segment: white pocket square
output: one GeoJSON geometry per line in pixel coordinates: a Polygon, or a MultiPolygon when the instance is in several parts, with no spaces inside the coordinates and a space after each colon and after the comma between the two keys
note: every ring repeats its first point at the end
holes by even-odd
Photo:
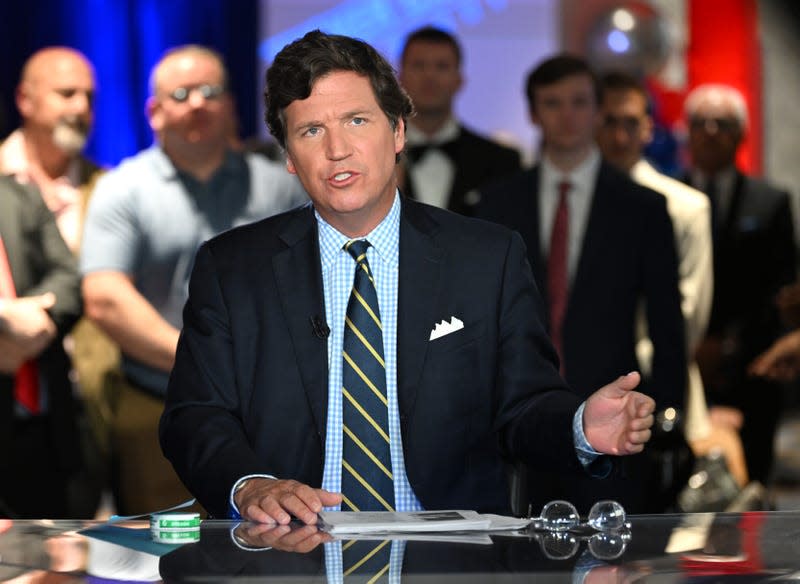
{"type": "Polygon", "coordinates": [[[432,331],[431,330],[429,342],[464,328],[464,324],[461,320],[454,316],[452,316],[450,322],[444,320],[436,324],[432,331]]]}

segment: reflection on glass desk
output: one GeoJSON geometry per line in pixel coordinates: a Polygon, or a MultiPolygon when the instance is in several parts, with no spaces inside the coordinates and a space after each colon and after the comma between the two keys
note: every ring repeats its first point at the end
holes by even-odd
{"type": "MultiPolygon", "coordinates": [[[[592,539],[592,533],[550,534],[541,533],[436,535],[429,539],[406,538],[390,541],[384,548],[392,551],[392,566],[379,581],[426,582],[502,582],[529,581],[537,577],[552,582],[668,582],[737,580],[750,582],[800,579],[800,512],[754,512],[750,513],[632,516],[629,537],[592,539]]],[[[277,527],[224,521],[204,521],[199,542],[177,545],[152,542],[148,520],[112,524],[83,521],[13,521],[0,519],[0,582],[112,582],[117,581],[190,582],[249,581],[284,582],[343,582],[341,552],[350,540],[336,540],[312,527],[292,526],[277,527]]]]}

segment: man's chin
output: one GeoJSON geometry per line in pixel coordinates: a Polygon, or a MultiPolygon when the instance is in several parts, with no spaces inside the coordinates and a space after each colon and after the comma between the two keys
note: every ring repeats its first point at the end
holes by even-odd
{"type": "Polygon", "coordinates": [[[53,133],[53,143],[67,155],[72,156],[79,154],[83,151],[87,144],[88,140],[88,134],[82,133],[72,128],[60,126],[55,129],[53,133]]]}

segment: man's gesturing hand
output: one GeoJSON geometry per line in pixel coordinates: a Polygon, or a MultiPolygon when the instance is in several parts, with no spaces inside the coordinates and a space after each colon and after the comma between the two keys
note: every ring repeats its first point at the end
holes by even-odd
{"type": "Polygon", "coordinates": [[[632,390],[639,385],[640,375],[634,372],[621,377],[593,393],[587,400],[583,415],[583,426],[585,435],[589,443],[595,450],[604,454],[619,455],[635,454],[642,451],[645,443],[649,440],[654,419],[655,402],[652,398],[632,390]]]}
{"type": "Polygon", "coordinates": [[[316,489],[296,481],[264,478],[251,478],[234,496],[234,500],[243,518],[250,521],[265,523],[288,524],[292,516],[309,525],[317,523],[317,514],[326,506],[333,506],[341,503],[341,495],[321,489],[316,489]]]}

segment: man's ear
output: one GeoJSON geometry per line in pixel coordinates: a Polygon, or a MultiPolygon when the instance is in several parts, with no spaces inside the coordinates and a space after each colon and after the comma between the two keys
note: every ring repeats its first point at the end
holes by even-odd
{"type": "Polygon", "coordinates": [[[162,106],[159,100],[156,97],[152,96],[147,99],[145,110],[145,114],[149,122],[149,124],[154,133],[158,133],[164,128],[164,114],[162,106]]]}
{"type": "Polygon", "coordinates": [[[540,122],[538,117],[533,107],[534,106],[529,105],[528,110],[529,118],[532,123],[536,126],[540,126],[540,122]]]}
{"type": "Polygon", "coordinates": [[[399,117],[394,130],[395,150],[396,155],[403,151],[405,144],[405,123],[403,119],[399,117]]]}
{"type": "Polygon", "coordinates": [[[654,122],[653,118],[649,115],[644,115],[642,122],[640,140],[644,145],[649,144],[652,142],[654,134],[654,122]]]}
{"type": "Polygon", "coordinates": [[[296,175],[297,173],[296,168],[289,153],[288,149],[286,149],[286,163],[287,171],[291,174],[292,174],[296,175]]]}
{"type": "Polygon", "coordinates": [[[29,118],[33,113],[33,109],[35,105],[31,96],[32,90],[29,83],[23,82],[18,85],[15,95],[16,106],[22,118],[29,118]]]}

